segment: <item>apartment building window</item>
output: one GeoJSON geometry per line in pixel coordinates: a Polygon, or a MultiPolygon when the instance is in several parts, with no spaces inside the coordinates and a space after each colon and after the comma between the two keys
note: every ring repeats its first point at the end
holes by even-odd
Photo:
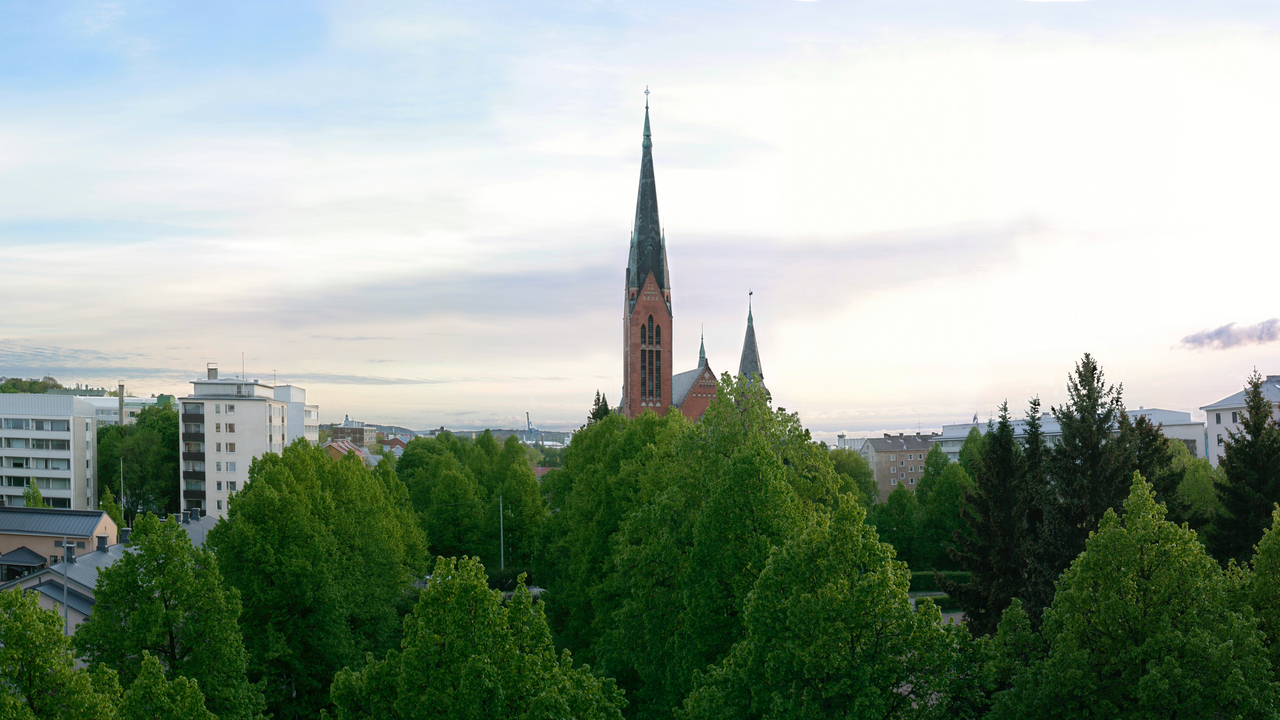
{"type": "Polygon", "coordinates": [[[905,461],[899,461],[899,466],[903,466],[905,465],[905,461]]]}
{"type": "Polygon", "coordinates": [[[1238,417],[1238,413],[1234,411],[1231,413],[1232,419],[1232,423],[1237,423],[1239,422],[1238,417]]]}
{"type": "Polygon", "coordinates": [[[221,404],[215,404],[215,414],[221,414],[221,404]]]}
{"type": "Polygon", "coordinates": [[[183,403],[183,414],[194,415],[204,415],[204,407],[203,403],[183,403]]]}
{"type": "Polygon", "coordinates": [[[222,510],[222,503],[221,499],[216,501],[217,510],[222,510]]]}
{"type": "Polygon", "coordinates": [[[195,472],[205,472],[205,463],[202,461],[184,461],[184,471],[195,472]]]}
{"type": "Polygon", "coordinates": [[[237,482],[233,481],[228,482],[228,493],[235,493],[237,490],[237,482]]]}
{"type": "Polygon", "coordinates": [[[1215,414],[1215,424],[1221,425],[1220,424],[1222,423],[1221,417],[1221,413],[1219,412],[1215,414]]]}
{"type": "Polygon", "coordinates": [[[235,443],[227,443],[227,452],[230,453],[234,453],[235,451],[235,443]]]}
{"type": "Polygon", "coordinates": [[[215,462],[215,471],[217,472],[221,472],[222,470],[222,463],[220,462],[215,462]]]}
{"type": "Polygon", "coordinates": [[[897,485],[897,478],[895,477],[896,478],[891,478],[890,481],[891,485],[897,485]]]}
{"type": "Polygon", "coordinates": [[[1220,433],[1217,436],[1217,445],[1221,446],[1224,444],[1223,437],[1220,433]]]}
{"type": "Polygon", "coordinates": [[[910,466],[908,469],[909,472],[914,473],[915,471],[915,466],[910,466]]]}
{"type": "Polygon", "coordinates": [[[233,404],[228,404],[226,407],[226,413],[229,414],[235,414],[235,405],[233,404]]]}
{"type": "Polygon", "coordinates": [[[914,478],[910,478],[907,483],[914,486],[915,480],[914,478]]]}
{"type": "Polygon", "coordinates": [[[227,472],[236,472],[236,462],[227,462],[227,472]]]}
{"type": "Polygon", "coordinates": [[[221,431],[221,423],[215,423],[215,433],[220,433],[221,431]]]}
{"type": "Polygon", "coordinates": [[[221,481],[217,481],[216,484],[216,491],[221,492],[223,488],[223,484],[221,481]]]}
{"type": "Polygon", "coordinates": [[[892,461],[896,461],[896,455],[892,454],[889,457],[889,459],[892,463],[892,461]]]}
{"type": "Polygon", "coordinates": [[[897,473],[897,468],[895,467],[890,467],[890,471],[889,469],[891,475],[896,475],[897,473]]]}
{"type": "Polygon", "coordinates": [[[188,433],[198,433],[202,434],[204,431],[202,423],[185,423],[183,432],[188,433]]]}
{"type": "Polygon", "coordinates": [[[30,429],[30,421],[26,419],[20,419],[6,418],[4,421],[4,428],[6,429],[25,430],[30,429]]]}
{"type": "Polygon", "coordinates": [[[235,433],[235,424],[233,423],[227,423],[226,427],[227,429],[227,433],[235,433]]]}
{"type": "Polygon", "coordinates": [[[4,438],[4,447],[10,449],[30,449],[29,447],[28,440],[24,438],[4,438]]]}
{"type": "Polygon", "coordinates": [[[221,453],[222,451],[222,443],[215,443],[215,452],[221,453]]]}

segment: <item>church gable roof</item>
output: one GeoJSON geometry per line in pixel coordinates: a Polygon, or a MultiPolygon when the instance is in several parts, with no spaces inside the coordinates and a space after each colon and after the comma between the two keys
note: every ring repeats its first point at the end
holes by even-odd
{"type": "Polygon", "coordinates": [[[644,134],[642,145],[642,159],[635,218],[631,240],[627,277],[628,287],[635,288],[641,287],[651,272],[660,290],[670,290],[664,237],[659,218],[652,153],[648,108],[646,103],[644,134]]]}

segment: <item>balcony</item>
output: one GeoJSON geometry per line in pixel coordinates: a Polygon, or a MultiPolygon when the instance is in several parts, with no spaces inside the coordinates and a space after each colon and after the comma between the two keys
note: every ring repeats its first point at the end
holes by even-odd
{"type": "Polygon", "coordinates": [[[183,471],[182,475],[184,480],[196,480],[203,481],[206,479],[206,475],[205,471],[183,471]]]}
{"type": "Polygon", "coordinates": [[[188,433],[184,432],[181,439],[185,442],[204,442],[205,433],[188,433]]]}
{"type": "Polygon", "coordinates": [[[197,414],[183,413],[181,416],[181,423],[203,423],[205,420],[205,414],[197,414]]]}
{"type": "Polygon", "coordinates": [[[203,490],[184,490],[183,495],[184,499],[193,499],[204,500],[206,497],[206,492],[203,490]]]}
{"type": "Polygon", "coordinates": [[[181,455],[183,461],[205,461],[205,452],[183,452],[181,455]]]}

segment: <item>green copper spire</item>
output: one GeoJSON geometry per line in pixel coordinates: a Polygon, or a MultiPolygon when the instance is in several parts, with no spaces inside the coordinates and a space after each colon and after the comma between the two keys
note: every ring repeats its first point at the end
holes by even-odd
{"type": "Polygon", "coordinates": [[[706,360],[705,345],[705,340],[704,333],[700,333],[700,352],[699,354],[700,366],[704,364],[706,360]]]}
{"type": "Polygon", "coordinates": [[[740,359],[739,376],[749,378],[753,375],[758,376],[762,381],[763,377],[754,327],[750,302],[753,292],[749,292],[749,310],[748,321],[742,354],[740,359]]]}
{"type": "MultiPolygon", "coordinates": [[[[628,288],[640,288],[651,273],[661,291],[670,291],[664,238],[660,224],[654,172],[648,103],[646,98],[645,117],[640,174],[636,208],[628,263],[627,284],[628,288]]],[[[638,297],[629,300],[633,308],[638,297]]]]}

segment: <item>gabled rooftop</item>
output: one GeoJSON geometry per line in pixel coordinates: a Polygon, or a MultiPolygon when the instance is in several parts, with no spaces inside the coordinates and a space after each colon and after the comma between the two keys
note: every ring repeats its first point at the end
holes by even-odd
{"type": "Polygon", "coordinates": [[[79,510],[15,507],[0,507],[0,534],[38,535],[56,537],[64,536],[82,538],[91,538],[106,514],[99,510],[79,510]]]}
{"type": "MultiPolygon", "coordinates": [[[[1210,411],[1245,407],[1245,389],[1209,405],[1203,406],[1199,409],[1206,411],[1210,411]]],[[[1262,385],[1262,391],[1267,400],[1273,404],[1280,403],[1280,375],[1267,375],[1262,385]]]]}

